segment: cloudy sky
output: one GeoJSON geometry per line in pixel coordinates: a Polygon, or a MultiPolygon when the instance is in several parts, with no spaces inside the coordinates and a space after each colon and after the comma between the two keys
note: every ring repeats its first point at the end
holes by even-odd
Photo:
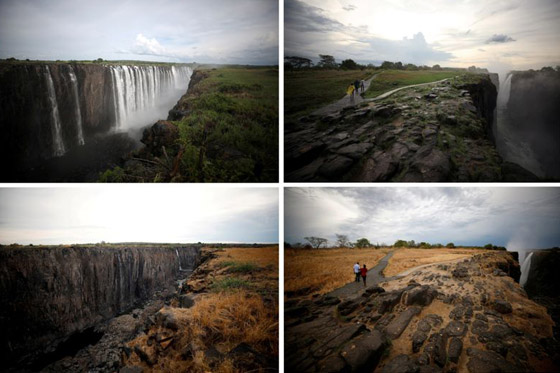
{"type": "Polygon", "coordinates": [[[0,188],[0,243],[41,244],[59,244],[109,242],[245,242],[278,242],[278,188],[228,188],[204,185],[133,185],[122,184],[117,186],[62,188],[0,188]]]}
{"type": "Polygon", "coordinates": [[[349,58],[362,63],[385,60],[419,64],[465,67],[475,65],[499,72],[512,69],[526,69],[560,65],[560,0],[502,0],[498,1],[476,0],[319,0],[285,0],[285,54],[303,56],[316,60],[318,54],[331,54],[339,61],[349,58]]]}
{"type": "Polygon", "coordinates": [[[0,0],[0,58],[15,57],[21,59],[90,59],[102,58],[112,60],[133,59],[138,60],[181,62],[261,64],[278,64],[278,0],[133,0],[97,0],[93,1],[75,0],[0,0]]]}
{"type": "Polygon", "coordinates": [[[313,236],[328,238],[332,244],[335,240],[335,234],[346,234],[354,243],[358,238],[366,237],[373,243],[393,244],[397,239],[411,240],[445,244],[452,241],[457,245],[483,245],[490,243],[513,250],[529,248],[546,248],[560,245],[560,188],[484,188],[474,187],[466,188],[399,187],[391,188],[285,188],[285,242],[305,242],[304,237],[313,236]]]}

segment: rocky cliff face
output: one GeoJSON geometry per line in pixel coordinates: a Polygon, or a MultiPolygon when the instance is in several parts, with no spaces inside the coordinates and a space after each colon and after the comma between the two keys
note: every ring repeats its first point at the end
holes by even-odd
{"type": "Polygon", "coordinates": [[[558,104],[560,100],[560,72],[541,72],[512,72],[511,87],[507,109],[507,122],[518,141],[520,145],[525,144],[531,148],[537,161],[541,166],[543,174],[548,178],[560,179],[560,121],[560,108],[558,104]]]}
{"type": "Polygon", "coordinates": [[[0,155],[10,174],[36,167],[51,158],[61,156],[73,149],[93,141],[95,136],[116,131],[126,131],[139,124],[147,125],[156,119],[161,106],[171,107],[187,86],[193,69],[185,65],[152,66],[148,65],[123,65],[80,63],[2,63],[0,68],[0,155]]]}
{"type": "Polygon", "coordinates": [[[10,362],[30,354],[35,355],[51,350],[74,333],[82,331],[140,304],[150,298],[157,291],[171,290],[181,270],[186,271],[194,269],[199,263],[199,247],[178,247],[92,247],[0,248],[0,328],[2,332],[0,338],[2,360],[10,362]]]}
{"type": "Polygon", "coordinates": [[[358,282],[354,292],[339,293],[335,292],[310,299],[293,298],[286,301],[285,310],[286,367],[302,372],[324,371],[329,372],[367,371],[372,372],[491,372],[558,371],[558,342],[552,336],[553,322],[543,307],[528,299],[526,294],[508,274],[517,275],[519,267],[508,252],[494,252],[476,255],[469,259],[419,268],[406,276],[388,279],[378,284],[371,284],[365,289],[358,282]]]}
{"type": "Polygon", "coordinates": [[[464,182],[509,180],[517,176],[528,180],[535,176],[517,167],[507,167],[497,152],[492,133],[497,94],[496,88],[489,75],[466,75],[432,85],[404,89],[380,101],[367,102],[327,115],[310,115],[300,119],[298,123],[286,126],[285,149],[286,178],[290,181],[350,181],[383,182],[389,181],[410,182],[460,181],[464,182]]]}

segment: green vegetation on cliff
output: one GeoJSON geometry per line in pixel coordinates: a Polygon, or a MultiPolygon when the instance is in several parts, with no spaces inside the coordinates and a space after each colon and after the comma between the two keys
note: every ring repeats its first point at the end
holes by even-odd
{"type": "Polygon", "coordinates": [[[99,176],[102,182],[237,182],[273,182],[278,180],[278,69],[271,67],[241,67],[203,68],[196,70],[191,79],[188,91],[170,112],[169,121],[160,121],[144,131],[142,143],[148,145],[128,159],[124,165],[105,172],[99,176]]]}

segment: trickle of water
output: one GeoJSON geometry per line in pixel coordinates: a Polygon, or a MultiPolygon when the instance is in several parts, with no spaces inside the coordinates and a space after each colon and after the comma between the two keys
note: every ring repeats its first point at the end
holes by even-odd
{"type": "Polygon", "coordinates": [[[66,152],[62,137],[62,131],[59,113],[57,100],[53,82],[49,67],[47,65],[45,74],[47,83],[47,88],[49,100],[51,104],[51,116],[53,127],[52,126],[53,140],[53,148],[54,146],[53,154],[55,157],[62,156],[66,152]]]}
{"type": "Polygon", "coordinates": [[[179,263],[179,271],[180,271],[184,270],[182,269],[180,257],[177,248],[176,251],[175,249],[176,253],[179,263]]]}
{"type": "Polygon", "coordinates": [[[75,113],[76,117],[77,135],[78,145],[84,145],[85,143],[83,135],[82,126],[82,119],[78,92],[77,79],[73,68],[70,64],[69,76],[72,83],[74,99],[75,99],[75,113]]]}
{"type": "Polygon", "coordinates": [[[519,283],[521,287],[524,287],[527,281],[531,265],[531,258],[533,254],[534,253],[530,253],[523,262],[523,263],[521,267],[521,274],[519,283]]]}

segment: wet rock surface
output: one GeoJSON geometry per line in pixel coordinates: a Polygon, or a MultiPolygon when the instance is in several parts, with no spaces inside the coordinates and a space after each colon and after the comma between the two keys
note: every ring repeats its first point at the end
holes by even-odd
{"type": "Polygon", "coordinates": [[[301,119],[296,123],[287,123],[285,133],[285,164],[287,181],[358,181],[373,182],[396,181],[408,182],[445,181],[494,181],[515,180],[535,181],[537,177],[521,167],[505,164],[497,152],[492,134],[493,112],[496,104],[497,90],[486,75],[465,82],[462,77],[431,85],[404,89],[382,100],[373,102],[366,101],[354,106],[341,107],[339,111],[326,113],[319,111],[301,119]]]}
{"type": "Polygon", "coordinates": [[[345,291],[335,291],[327,295],[317,297],[312,301],[295,297],[288,300],[291,307],[306,307],[308,318],[286,314],[285,345],[285,364],[287,370],[304,372],[325,371],[332,372],[365,371],[396,372],[440,372],[444,371],[495,372],[533,371],[530,361],[538,356],[541,365],[554,370],[558,365],[550,318],[541,308],[526,298],[511,276],[494,276],[492,271],[507,264],[514,267],[512,256],[505,252],[476,254],[472,258],[441,265],[434,265],[419,269],[404,277],[384,279],[366,290],[356,287],[352,293],[347,286],[345,291]],[[497,300],[514,304],[514,300],[532,310],[533,320],[527,323],[526,312],[520,307],[513,307],[510,313],[500,313],[493,308],[497,300]],[[540,325],[536,330],[531,322],[540,325]],[[546,336],[541,334],[546,329],[546,336]]]}

